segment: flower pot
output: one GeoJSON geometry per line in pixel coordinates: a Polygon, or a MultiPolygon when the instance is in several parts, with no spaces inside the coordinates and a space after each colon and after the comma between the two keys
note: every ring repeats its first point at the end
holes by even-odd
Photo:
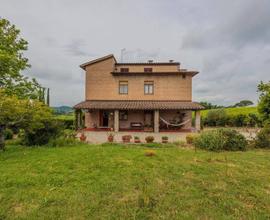
{"type": "Polygon", "coordinates": [[[86,142],[86,138],[87,138],[83,133],[80,137],[80,140],[84,142],[85,140],[86,142]]]}
{"type": "Polygon", "coordinates": [[[142,142],[138,139],[133,141],[135,142],[133,143],[140,143],[142,142]]]}
{"type": "Polygon", "coordinates": [[[114,141],[114,137],[113,136],[109,136],[108,138],[108,142],[113,142],[114,141]]]}

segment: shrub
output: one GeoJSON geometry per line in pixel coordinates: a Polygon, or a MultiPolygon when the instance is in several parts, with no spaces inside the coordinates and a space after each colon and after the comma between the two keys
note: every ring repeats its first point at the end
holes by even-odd
{"type": "Polygon", "coordinates": [[[196,137],[198,137],[198,134],[187,134],[186,137],[186,143],[189,144],[193,144],[196,137]]]}
{"type": "Polygon", "coordinates": [[[220,151],[224,150],[231,151],[246,150],[247,145],[247,141],[243,135],[236,131],[231,129],[226,129],[222,128],[224,129],[219,129],[208,131],[201,133],[201,135],[196,138],[194,142],[195,147],[212,151],[220,151]]]}
{"type": "Polygon", "coordinates": [[[29,146],[36,145],[44,145],[48,144],[51,139],[54,139],[58,137],[62,134],[63,130],[63,125],[59,121],[53,120],[48,120],[44,122],[43,123],[43,127],[39,128],[26,129],[24,132],[23,139],[24,140],[22,140],[24,144],[29,146]]]}
{"type": "Polygon", "coordinates": [[[150,156],[155,156],[156,154],[154,150],[146,150],[145,152],[145,156],[152,157],[150,156]]]}
{"type": "Polygon", "coordinates": [[[168,137],[166,136],[162,136],[162,143],[168,143],[168,137]]]}
{"type": "Polygon", "coordinates": [[[5,140],[11,140],[13,137],[13,131],[10,129],[8,128],[4,130],[4,134],[5,140]]]}
{"type": "Polygon", "coordinates": [[[204,119],[204,122],[209,126],[225,126],[227,121],[227,117],[226,112],[224,109],[213,109],[208,111],[206,119],[204,119]]]}
{"type": "Polygon", "coordinates": [[[138,136],[134,136],[134,142],[136,143],[140,143],[141,142],[139,137],[138,136]]]}
{"type": "Polygon", "coordinates": [[[74,129],[74,119],[70,118],[58,118],[55,120],[57,120],[62,123],[65,129],[74,129]]]}
{"type": "Polygon", "coordinates": [[[255,147],[260,148],[270,148],[270,124],[266,124],[259,132],[256,137],[255,140],[255,147]]]}
{"type": "Polygon", "coordinates": [[[154,137],[152,136],[147,136],[145,139],[147,143],[153,143],[154,139],[154,137]]]}

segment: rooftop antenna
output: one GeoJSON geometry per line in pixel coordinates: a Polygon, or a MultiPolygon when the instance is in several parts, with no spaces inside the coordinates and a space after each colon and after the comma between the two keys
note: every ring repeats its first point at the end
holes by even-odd
{"type": "Polygon", "coordinates": [[[123,59],[124,51],[126,51],[126,48],[122,48],[124,49],[121,49],[121,57],[120,62],[123,62],[123,59]]]}

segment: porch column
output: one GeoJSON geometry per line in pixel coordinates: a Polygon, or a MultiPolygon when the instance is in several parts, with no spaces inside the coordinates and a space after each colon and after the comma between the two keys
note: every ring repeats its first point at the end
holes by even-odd
{"type": "Polygon", "coordinates": [[[114,110],[114,131],[117,132],[119,131],[119,110],[114,110]]]}
{"type": "Polygon", "coordinates": [[[201,124],[201,117],[199,109],[198,111],[195,111],[195,129],[198,131],[200,131],[201,127],[200,122],[201,124]]]}
{"type": "Polygon", "coordinates": [[[155,110],[154,113],[154,132],[157,132],[155,133],[159,132],[159,110],[155,110]]]}

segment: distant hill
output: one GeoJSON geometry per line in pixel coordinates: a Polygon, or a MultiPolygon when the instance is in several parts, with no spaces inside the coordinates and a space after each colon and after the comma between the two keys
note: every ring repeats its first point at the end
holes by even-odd
{"type": "Polygon", "coordinates": [[[72,107],[68,106],[61,106],[57,107],[52,107],[54,110],[56,114],[68,114],[72,112],[73,112],[73,111],[72,107]]]}
{"type": "MultiPolygon", "coordinates": [[[[248,106],[246,107],[238,107],[228,108],[224,108],[225,112],[229,115],[238,115],[240,114],[247,115],[251,113],[258,114],[257,107],[255,106],[248,106]]],[[[201,113],[202,117],[206,117],[207,113],[212,109],[208,110],[205,110],[201,111],[201,113]]]]}

